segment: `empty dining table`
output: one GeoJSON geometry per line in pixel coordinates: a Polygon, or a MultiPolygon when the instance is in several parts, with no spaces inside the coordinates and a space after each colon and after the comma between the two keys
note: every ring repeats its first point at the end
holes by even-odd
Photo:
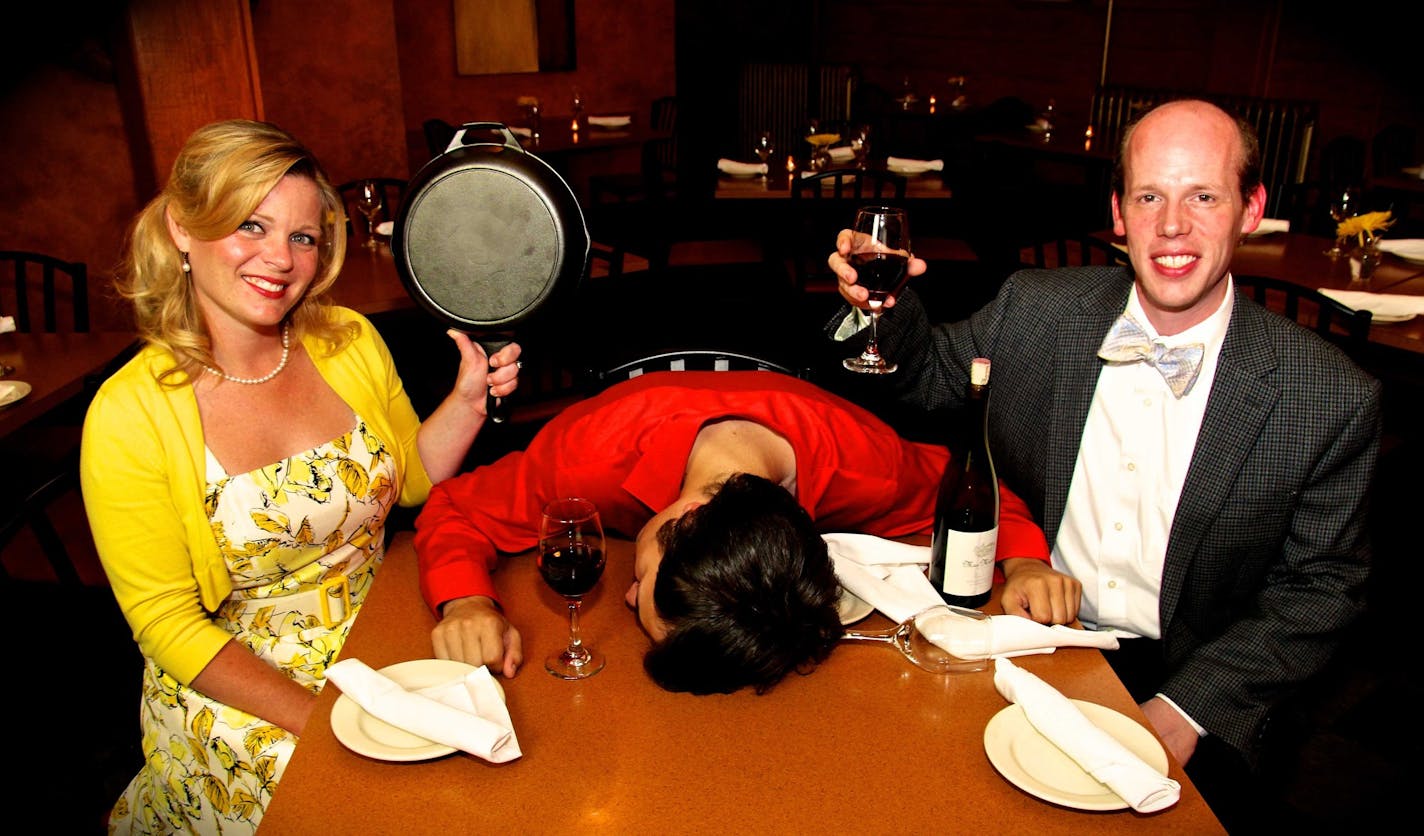
{"type": "MultiPolygon", "coordinates": [[[[859,643],[840,646],[813,673],[792,675],[769,691],[698,696],[660,690],[641,669],[648,640],[622,598],[632,574],[632,543],[610,538],[604,579],[584,600],[580,619],[583,638],[607,657],[605,669],[584,681],[563,681],[544,672],[542,658],[568,641],[566,603],[540,581],[532,555],[509,556],[495,575],[506,607],[522,633],[526,665],[514,679],[500,679],[522,757],[497,765],[460,752],[401,762],[364,739],[377,729],[349,710],[332,711],[343,697],[336,685],[325,688],[261,825],[263,834],[306,833],[322,830],[377,832],[797,832],[830,828],[851,832],[927,832],[939,829],[1041,832],[1224,832],[1179,765],[1167,759],[1169,776],[1182,783],[1179,803],[1156,814],[1136,814],[1084,774],[1035,775],[1040,761],[1015,765],[1008,749],[1026,743],[1027,731],[985,736],[991,720],[1011,707],[995,688],[992,670],[948,675],[920,671],[891,648],[859,643]],[[333,781],[360,788],[335,807],[326,803],[333,781]],[[341,740],[374,754],[360,755],[341,740]]],[[[430,657],[434,616],[420,598],[410,533],[398,533],[341,655],[377,669],[430,657]]],[[[1053,654],[1021,657],[1017,662],[1071,698],[1094,703],[1145,735],[1146,721],[1097,649],[1063,647],[1053,654]]],[[[889,621],[873,612],[857,628],[889,627],[889,621]]]]}

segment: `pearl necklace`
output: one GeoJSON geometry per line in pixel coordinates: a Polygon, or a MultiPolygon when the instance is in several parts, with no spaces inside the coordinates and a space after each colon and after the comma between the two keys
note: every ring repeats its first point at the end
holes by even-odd
{"type": "Polygon", "coordinates": [[[264,376],[256,378],[243,378],[230,375],[206,365],[203,365],[204,370],[208,373],[234,383],[249,385],[261,384],[271,380],[285,369],[288,363],[290,354],[289,341],[290,325],[286,324],[283,328],[282,335],[282,342],[283,350],[280,362],[274,370],[264,376]]]}

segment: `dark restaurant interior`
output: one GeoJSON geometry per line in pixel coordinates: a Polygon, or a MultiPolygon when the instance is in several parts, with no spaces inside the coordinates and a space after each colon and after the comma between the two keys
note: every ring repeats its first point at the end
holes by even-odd
{"type": "MultiPolygon", "coordinates": [[[[1363,188],[1366,207],[1393,212],[1392,238],[1424,238],[1424,180],[1401,182],[1400,169],[1424,164],[1424,92],[1414,48],[1424,20],[1419,3],[1384,3],[1354,10],[1282,0],[791,0],[569,0],[540,2],[539,67],[509,73],[467,64],[461,33],[489,36],[489,4],[460,0],[337,0],[316,4],[255,0],[84,2],[34,5],[24,23],[12,21],[0,79],[0,249],[39,252],[87,265],[89,313],[94,331],[131,331],[130,317],[108,290],[129,221],[155,191],[183,140],[199,125],[230,116],[271,120],[306,142],[336,184],[376,177],[408,182],[440,151],[440,123],[529,123],[521,98],[539,99],[549,156],[581,201],[595,250],[576,315],[519,334],[531,359],[513,422],[477,442],[472,465],[516,446],[571,396],[591,368],[681,341],[770,354],[874,409],[875,387],[822,370],[816,329],[839,301],[833,289],[806,283],[790,266],[803,257],[822,262],[843,222],[772,200],[719,199],[718,158],[751,162],[756,131],[778,132],[769,177],[785,185],[788,154],[803,164],[802,124],[870,125],[871,158],[943,159],[945,199],[912,200],[917,237],[933,267],[920,290],[941,318],[968,315],[1040,241],[1083,238],[1109,225],[1104,162],[1111,156],[1112,104],[1189,92],[1297,119],[1267,149],[1281,161],[1269,212],[1300,232],[1332,238],[1328,191],[1348,180],[1363,188]],[[629,114],[633,141],[561,149],[576,94],[590,115],[629,114]],[[1037,120],[1050,108],[1061,155],[987,140],[1037,120]]],[[[1412,528],[1424,459],[1424,352],[1394,343],[1366,345],[1354,359],[1385,383],[1385,422],[1371,520],[1376,552],[1368,609],[1334,664],[1276,718],[1281,741],[1267,805],[1281,827],[1371,824],[1404,792],[1422,741],[1410,717],[1421,691],[1399,655],[1419,570],[1412,528]]],[[[17,667],[34,683],[15,725],[25,764],[11,804],[44,808],[54,831],[94,832],[141,759],[135,709],[141,663],[93,553],[76,490],[48,509],[78,570],[74,584],[56,579],[33,532],[21,524],[0,539],[0,599],[22,633],[17,667]]],[[[430,410],[454,372],[438,349],[442,329],[412,304],[372,310],[420,410],[430,410]]],[[[41,420],[2,439],[6,455],[25,463],[21,447],[74,437],[89,386],[41,420]]],[[[934,429],[887,411],[909,436],[934,429]]]]}

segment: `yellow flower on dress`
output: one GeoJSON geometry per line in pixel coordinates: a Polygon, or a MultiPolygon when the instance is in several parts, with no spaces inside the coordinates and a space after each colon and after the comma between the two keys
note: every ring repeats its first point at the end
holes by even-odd
{"type": "Polygon", "coordinates": [[[1389,211],[1366,213],[1351,217],[1339,222],[1336,233],[1339,238],[1357,237],[1362,247],[1366,242],[1367,238],[1377,237],[1394,222],[1389,211]]]}

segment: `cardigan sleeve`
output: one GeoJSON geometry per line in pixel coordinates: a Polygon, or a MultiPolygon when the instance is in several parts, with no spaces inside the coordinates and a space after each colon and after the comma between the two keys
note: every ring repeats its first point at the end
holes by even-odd
{"type": "Polygon", "coordinates": [[[198,576],[211,561],[196,560],[192,550],[204,548],[193,536],[195,529],[208,527],[200,489],[191,480],[192,465],[182,461],[191,454],[178,416],[164,395],[149,389],[140,377],[147,369],[132,365],[98,391],[85,419],[81,449],[81,481],[86,510],[95,545],[114,594],[143,655],[184,684],[190,683],[232,637],[213,623],[204,604],[198,576]]]}

